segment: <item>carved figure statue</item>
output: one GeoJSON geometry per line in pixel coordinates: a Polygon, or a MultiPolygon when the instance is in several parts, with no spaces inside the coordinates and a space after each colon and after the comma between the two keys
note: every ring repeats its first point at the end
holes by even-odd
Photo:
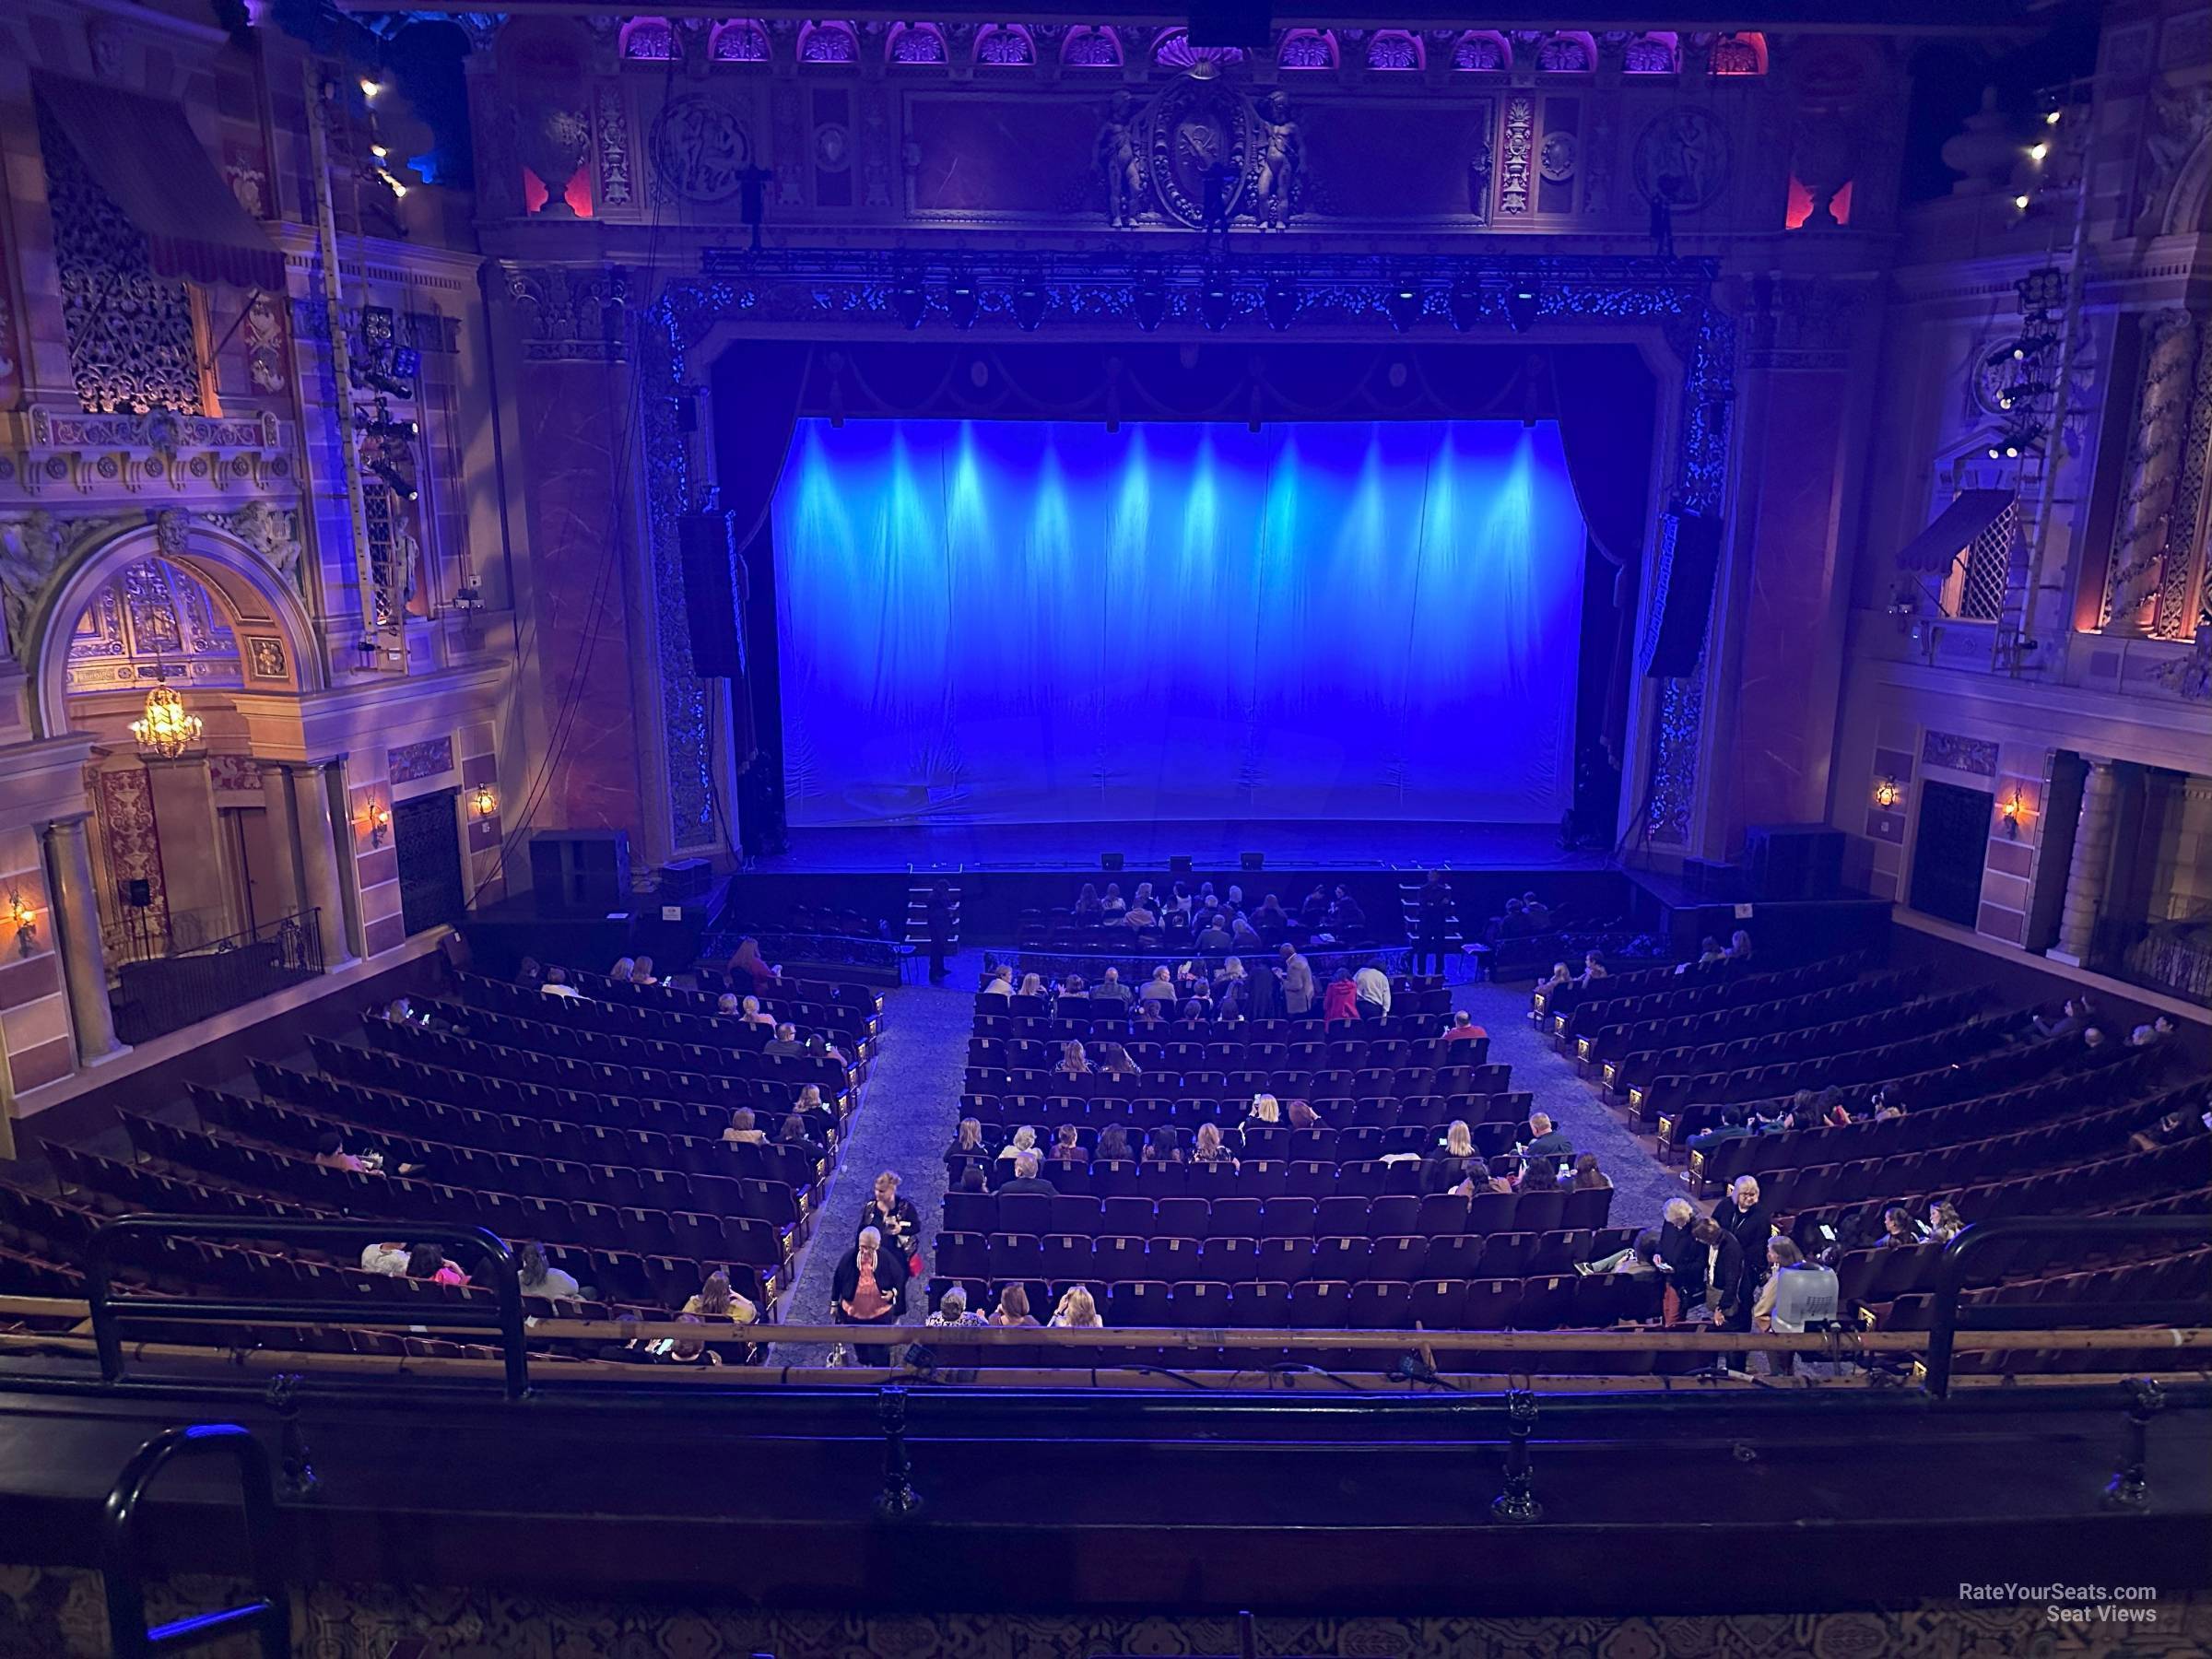
{"type": "Polygon", "coordinates": [[[64,544],[60,527],[47,510],[33,510],[20,517],[0,521],[0,605],[4,605],[8,646],[19,657],[29,644],[24,630],[33,608],[63,560],[64,544]]]}
{"type": "Polygon", "coordinates": [[[289,582],[293,579],[301,556],[293,513],[257,499],[248,501],[223,520],[228,528],[289,582]]]}
{"type": "Polygon", "coordinates": [[[1097,138],[1096,162],[1104,179],[1109,223],[1118,228],[1135,225],[1142,195],[1143,175],[1136,129],[1135,100],[1128,91],[1116,92],[1097,138]]]}
{"type": "Polygon", "coordinates": [[[1288,95],[1279,89],[1269,93],[1260,105],[1262,136],[1255,186],[1256,212],[1264,228],[1286,229],[1296,206],[1302,172],[1302,136],[1291,112],[1288,95]]]}

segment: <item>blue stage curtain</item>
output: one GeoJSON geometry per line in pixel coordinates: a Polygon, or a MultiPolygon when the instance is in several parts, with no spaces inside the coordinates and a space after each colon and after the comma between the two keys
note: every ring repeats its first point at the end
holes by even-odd
{"type": "Polygon", "coordinates": [[[1049,421],[800,421],[774,511],[787,794],[794,826],[912,822],[1067,822],[1202,818],[1555,822],[1568,797],[1585,535],[1553,422],[1334,421],[1264,428],[1180,421],[1105,429],[1049,421]]]}

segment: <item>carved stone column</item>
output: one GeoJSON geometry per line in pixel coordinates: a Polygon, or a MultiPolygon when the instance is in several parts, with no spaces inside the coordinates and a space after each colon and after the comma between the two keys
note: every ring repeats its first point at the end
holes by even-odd
{"type": "Polygon", "coordinates": [[[53,893],[53,919],[77,1050],[84,1065],[97,1065],[129,1051],[116,1039],[86,829],[87,814],[52,820],[42,826],[53,893]]]}
{"type": "Polygon", "coordinates": [[[2046,955],[2073,966],[2081,966],[2091,951],[2095,926],[2102,904],[2113,835],[2118,783],[2112,760],[2093,759],[2084,786],[2062,909],[2058,942],[2046,955]]]}
{"type": "Polygon", "coordinates": [[[2193,398],[2198,325],[2189,312],[2176,309],[2159,312],[2148,322],[2148,357],[2142,382],[2102,620],[2106,630],[2136,634],[2149,630],[2169,542],[2169,516],[2174,505],[2183,466],[2183,441],[2193,398]]]}
{"type": "Polygon", "coordinates": [[[306,903],[317,911],[324,971],[334,971],[356,961],[347,941],[337,828],[331,812],[329,783],[332,761],[288,764],[284,769],[291,795],[298,833],[302,881],[306,903]]]}

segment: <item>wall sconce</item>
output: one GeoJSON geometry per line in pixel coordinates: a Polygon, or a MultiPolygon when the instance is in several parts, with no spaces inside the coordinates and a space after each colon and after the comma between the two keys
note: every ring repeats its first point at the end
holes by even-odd
{"type": "Polygon", "coordinates": [[[8,896],[7,917],[16,929],[16,939],[19,956],[28,957],[38,947],[35,931],[36,912],[17,890],[11,889],[8,896]]]}
{"type": "Polygon", "coordinates": [[[2025,809],[2021,796],[2016,788],[2016,792],[2002,804],[2000,810],[2005,820],[2008,838],[2017,841],[2019,836],[2019,820],[2025,809]]]}
{"type": "Polygon", "coordinates": [[[1894,778],[1885,777],[1877,783],[1874,792],[1874,800],[1877,806],[1886,810],[1894,808],[1901,797],[1901,788],[1894,778]]]}
{"type": "Polygon", "coordinates": [[[369,833],[371,848],[380,848],[384,844],[391,824],[391,813],[388,806],[381,802],[372,802],[368,810],[369,833]]]}
{"type": "Polygon", "coordinates": [[[489,784],[481,784],[477,787],[472,799],[473,807],[479,819],[490,819],[498,811],[497,794],[489,784]]]}

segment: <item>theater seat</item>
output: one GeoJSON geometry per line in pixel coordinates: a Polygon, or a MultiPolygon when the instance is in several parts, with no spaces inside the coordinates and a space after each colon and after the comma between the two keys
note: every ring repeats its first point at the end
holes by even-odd
{"type": "Polygon", "coordinates": [[[1295,1328],[1331,1329],[1341,1328],[1348,1316],[1350,1287],[1342,1282],[1315,1279],[1294,1285],[1290,1292],[1290,1325],[1295,1328]]]}

